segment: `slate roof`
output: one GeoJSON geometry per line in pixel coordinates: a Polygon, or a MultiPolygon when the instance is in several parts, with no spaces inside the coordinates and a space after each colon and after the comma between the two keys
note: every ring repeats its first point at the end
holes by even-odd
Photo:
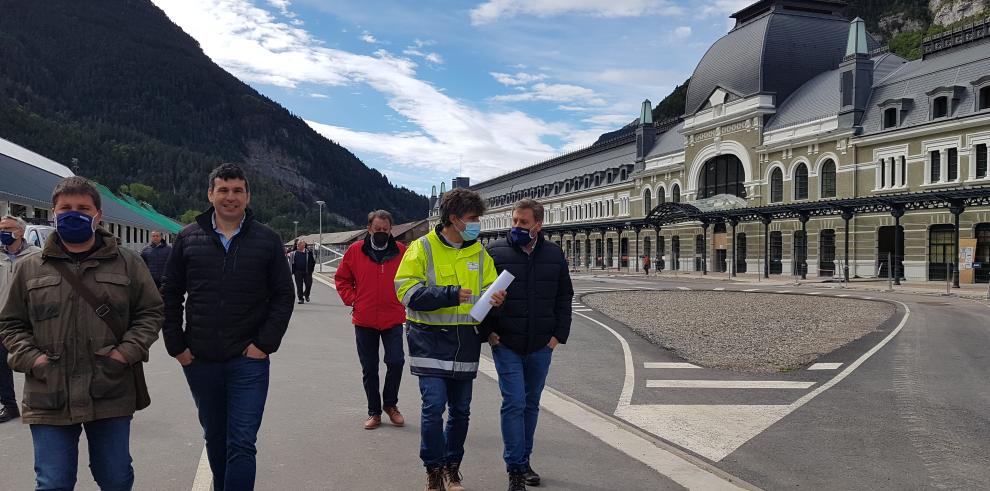
{"type": "Polygon", "coordinates": [[[683,127],[683,123],[680,123],[661,134],[657,139],[653,147],[647,156],[647,159],[654,157],[666,155],[673,153],[679,152],[684,150],[684,138],[680,131],[683,127]]]}
{"type": "Polygon", "coordinates": [[[990,43],[977,43],[969,46],[962,47],[934,56],[905,63],[881,80],[875,80],[874,89],[862,123],[864,135],[876,134],[925,124],[930,121],[928,92],[940,87],[961,86],[960,98],[947,119],[956,119],[972,115],[976,109],[975,98],[976,94],[971,83],[981,77],[990,75],[990,43]],[[901,123],[896,129],[882,130],[881,125],[883,109],[878,105],[890,99],[908,99],[914,102],[902,115],[901,123]]]}
{"type": "Polygon", "coordinates": [[[838,17],[776,10],[737,27],[713,44],[696,67],[688,88],[685,113],[693,114],[702,108],[715,89],[721,87],[741,97],[746,97],[761,93],[775,93],[778,104],[811,78],[823,72],[837,67],[845,53],[849,27],[849,21],[838,17]]]}
{"type": "MultiPolygon", "coordinates": [[[[772,131],[798,124],[817,120],[837,115],[840,107],[840,73],[839,68],[822,73],[811,79],[797,90],[785,101],[779,105],[777,112],[767,125],[766,131],[772,131]]],[[[891,73],[905,63],[905,59],[893,54],[886,53],[874,58],[874,80],[887,77],[891,73]]]]}

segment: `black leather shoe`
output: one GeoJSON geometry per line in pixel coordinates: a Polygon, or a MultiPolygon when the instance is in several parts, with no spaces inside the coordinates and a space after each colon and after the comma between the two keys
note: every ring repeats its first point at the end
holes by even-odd
{"type": "Polygon", "coordinates": [[[509,473],[509,483],[507,491],[526,491],[526,483],[525,478],[523,473],[513,472],[515,473],[509,473]]]}
{"type": "Polygon", "coordinates": [[[540,475],[533,470],[532,467],[527,464],[526,470],[523,474],[524,479],[527,486],[531,486],[536,487],[540,485],[541,481],[540,475]]]}
{"type": "Polygon", "coordinates": [[[298,304],[304,304],[304,302],[301,298],[298,302],[298,304]]]}
{"type": "Polygon", "coordinates": [[[20,416],[19,410],[15,407],[2,406],[4,407],[0,407],[0,423],[7,422],[20,416]]]}

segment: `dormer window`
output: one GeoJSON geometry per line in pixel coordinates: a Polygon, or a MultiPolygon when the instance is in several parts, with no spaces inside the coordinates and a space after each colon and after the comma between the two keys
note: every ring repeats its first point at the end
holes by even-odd
{"type": "Polygon", "coordinates": [[[976,112],[990,110],[990,75],[987,75],[971,82],[974,91],[975,107],[976,112]]]}
{"type": "Polygon", "coordinates": [[[980,111],[990,109],[990,84],[979,89],[978,102],[978,107],[980,111]]]}
{"type": "Polygon", "coordinates": [[[948,116],[948,97],[943,96],[935,98],[932,104],[932,119],[944,118],[948,116]]]}
{"type": "Polygon", "coordinates": [[[620,180],[625,180],[627,177],[627,173],[626,169],[622,169],[620,173],[620,180]]]}
{"type": "Polygon", "coordinates": [[[957,86],[942,86],[927,92],[929,99],[929,110],[930,120],[936,120],[950,117],[955,111],[960,100],[966,91],[965,87],[957,86]]]}
{"type": "Polygon", "coordinates": [[[884,110],[883,117],[883,129],[888,129],[897,127],[898,123],[898,110],[895,108],[888,108],[884,110]]]}

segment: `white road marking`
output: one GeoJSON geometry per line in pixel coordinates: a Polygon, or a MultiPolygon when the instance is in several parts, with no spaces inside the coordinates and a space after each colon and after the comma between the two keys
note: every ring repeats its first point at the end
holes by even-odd
{"type": "Polygon", "coordinates": [[[336,288],[335,284],[324,279],[318,275],[314,274],[313,277],[315,280],[335,290],[336,290],[336,288]]]}
{"type": "Polygon", "coordinates": [[[741,291],[745,292],[756,292],[761,290],[759,289],[746,289],[741,291]]]}
{"type": "Polygon", "coordinates": [[[689,291],[692,289],[688,287],[676,287],[680,290],[685,291],[689,291]]]}
{"type": "Polygon", "coordinates": [[[774,293],[791,293],[791,291],[789,290],[779,290],[774,293]]]}
{"type": "Polygon", "coordinates": [[[205,446],[204,446],[191,490],[192,491],[211,491],[213,487],[212,477],[213,475],[209,464],[207,452],[205,446]]]}
{"type": "Polygon", "coordinates": [[[571,311],[575,312],[593,312],[593,310],[591,309],[576,309],[571,311]]]}
{"type": "Polygon", "coordinates": [[[822,294],[822,292],[808,292],[807,295],[818,295],[822,294]]]}
{"type": "Polygon", "coordinates": [[[807,368],[807,370],[834,370],[840,368],[842,365],[842,363],[815,363],[807,368]]]}
{"type": "Polygon", "coordinates": [[[904,316],[896,328],[881,341],[838,374],[789,405],[634,405],[630,404],[635,379],[631,351],[627,341],[615,330],[604,324],[583,314],[577,314],[604,328],[619,340],[625,360],[625,377],[615,415],[637,427],[713,461],[718,462],[783,418],[797,410],[823,392],[839,383],[886,345],[903,329],[911,315],[910,309],[903,302],[896,302],[906,310],[904,316]]]}
{"type": "Polygon", "coordinates": [[[834,296],[841,298],[849,297],[849,295],[847,294],[839,294],[834,296]]]}
{"type": "Polygon", "coordinates": [[[873,297],[864,296],[862,297],[858,297],[864,300],[871,300],[875,298],[873,297]]]}
{"type": "Polygon", "coordinates": [[[647,380],[646,385],[649,388],[684,388],[707,389],[807,389],[816,384],[814,382],[780,381],[750,381],[728,380],[647,380]]]}
{"type": "Polygon", "coordinates": [[[674,362],[648,362],[644,363],[644,369],[700,369],[701,367],[690,363],[674,362]]]}
{"type": "Polygon", "coordinates": [[[726,288],[721,288],[721,287],[719,288],[714,288],[713,291],[724,291],[725,289],[726,288]]]}

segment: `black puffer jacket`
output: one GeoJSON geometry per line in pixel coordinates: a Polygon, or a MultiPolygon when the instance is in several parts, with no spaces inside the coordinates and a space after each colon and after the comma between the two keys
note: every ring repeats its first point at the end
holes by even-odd
{"type": "Polygon", "coordinates": [[[168,258],[171,252],[171,247],[163,241],[156,246],[150,244],[143,249],[140,254],[148,268],[157,287],[161,287],[164,274],[168,258]]]}
{"type": "Polygon", "coordinates": [[[252,212],[248,210],[240,231],[233,239],[227,252],[213,229],[211,208],[177,235],[167,266],[164,285],[165,309],[164,341],[169,354],[174,357],[189,347],[194,357],[212,361],[224,361],[239,356],[250,343],[269,355],[276,351],[287,328],[294,304],[294,293],[289,267],[286,261],[279,235],[263,224],[254,221],[252,212]],[[183,309],[183,300],[187,293],[186,304],[183,309]],[[183,330],[183,314],[185,310],[185,326],[183,330]]]}
{"type": "Polygon", "coordinates": [[[520,354],[529,354],[547,345],[554,336],[561,344],[566,343],[569,336],[571,320],[571,306],[573,291],[566,260],[560,247],[541,235],[531,255],[504,239],[494,242],[488,249],[498,272],[508,270],[515,278],[508,288],[506,300],[500,309],[494,309],[486,320],[486,327],[499,335],[501,343],[520,354]]]}

